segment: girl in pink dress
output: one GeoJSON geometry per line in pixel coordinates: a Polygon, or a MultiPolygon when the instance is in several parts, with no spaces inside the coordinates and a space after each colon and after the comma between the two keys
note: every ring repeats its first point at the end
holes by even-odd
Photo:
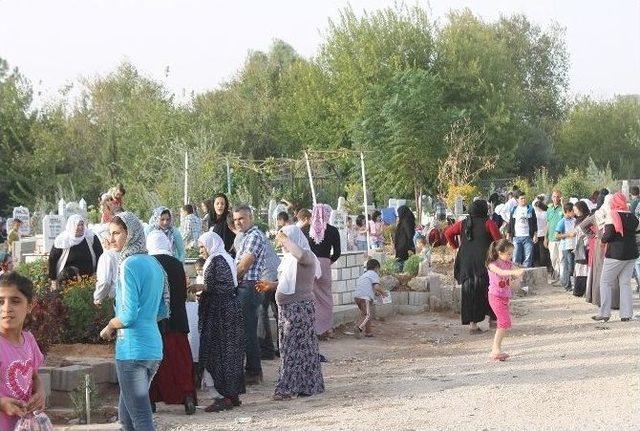
{"type": "Polygon", "coordinates": [[[497,318],[497,327],[494,339],[491,355],[491,359],[498,361],[504,361],[510,356],[503,352],[501,348],[502,341],[511,327],[511,318],[509,304],[512,289],[511,280],[517,277],[521,277],[525,270],[520,268],[515,268],[512,262],[512,258],[514,247],[512,243],[505,239],[501,239],[492,243],[488,251],[487,259],[487,263],[489,278],[489,292],[488,290],[489,303],[497,318]]]}
{"type": "Polygon", "coordinates": [[[42,382],[38,375],[38,370],[43,362],[43,356],[33,335],[27,331],[23,331],[24,321],[32,306],[33,292],[33,285],[31,281],[15,272],[9,272],[0,276],[0,406],[0,430],[13,430],[19,418],[34,414],[39,414],[45,407],[45,394],[42,382]]]}

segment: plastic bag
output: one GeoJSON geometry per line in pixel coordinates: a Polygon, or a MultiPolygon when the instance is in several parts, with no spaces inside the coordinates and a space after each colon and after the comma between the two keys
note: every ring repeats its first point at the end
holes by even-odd
{"type": "Polygon", "coordinates": [[[34,412],[27,415],[19,419],[13,431],[53,431],[53,426],[50,420],[47,415],[43,412],[34,412]]]}

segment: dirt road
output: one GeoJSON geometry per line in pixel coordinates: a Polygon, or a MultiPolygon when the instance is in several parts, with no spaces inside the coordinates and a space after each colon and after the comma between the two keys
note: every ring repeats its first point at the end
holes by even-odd
{"type": "MultiPolygon", "coordinates": [[[[286,402],[275,402],[271,400],[278,362],[265,361],[265,383],[250,388],[241,408],[217,414],[207,414],[200,410],[195,416],[185,417],[181,408],[159,405],[157,418],[159,430],[499,430],[640,430],[640,321],[620,322],[616,311],[608,324],[596,324],[588,317],[596,312],[594,306],[549,286],[536,295],[513,300],[514,329],[503,345],[512,358],[504,363],[489,362],[488,357],[492,334],[470,335],[460,326],[456,316],[426,313],[418,316],[399,316],[376,324],[377,338],[358,340],[346,335],[321,344],[321,350],[331,361],[323,367],[326,389],[323,395],[286,402]]],[[[636,299],[636,311],[640,304],[636,299]]]]}

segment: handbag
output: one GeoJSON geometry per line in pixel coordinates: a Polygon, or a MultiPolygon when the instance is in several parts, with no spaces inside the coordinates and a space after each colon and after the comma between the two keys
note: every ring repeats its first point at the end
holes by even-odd
{"type": "Polygon", "coordinates": [[[588,249],[586,243],[586,239],[587,239],[585,235],[582,235],[577,238],[575,249],[574,252],[575,258],[575,262],[581,264],[588,264],[588,249]]]}
{"type": "Polygon", "coordinates": [[[19,419],[13,431],[53,431],[53,426],[50,420],[47,415],[43,412],[42,411],[31,413],[19,419]]]}

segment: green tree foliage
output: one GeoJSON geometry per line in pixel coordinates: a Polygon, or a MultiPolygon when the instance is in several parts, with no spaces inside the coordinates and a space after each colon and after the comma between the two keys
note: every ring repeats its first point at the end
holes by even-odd
{"type": "Polygon", "coordinates": [[[566,119],[559,128],[556,136],[555,149],[560,166],[568,166],[585,169],[591,158],[597,167],[610,166],[612,171],[620,178],[636,178],[640,169],[640,101],[640,97],[635,97],[617,97],[611,100],[595,101],[589,98],[581,98],[575,101],[570,110],[566,119]]]}

